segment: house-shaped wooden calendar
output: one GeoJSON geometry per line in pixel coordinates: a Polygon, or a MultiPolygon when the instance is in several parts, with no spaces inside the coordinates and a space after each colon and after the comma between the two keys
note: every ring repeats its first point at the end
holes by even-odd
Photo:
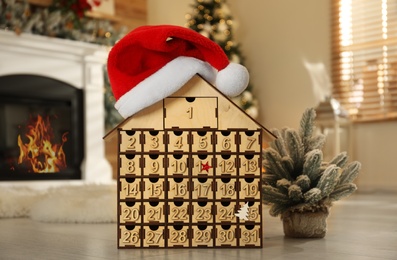
{"type": "Polygon", "coordinates": [[[262,216],[261,189],[262,145],[273,137],[266,129],[246,114],[215,88],[197,74],[174,94],[142,110],[124,121],[110,133],[114,134],[117,130],[118,149],[118,244],[119,248],[236,247],[262,247],[262,216]]]}

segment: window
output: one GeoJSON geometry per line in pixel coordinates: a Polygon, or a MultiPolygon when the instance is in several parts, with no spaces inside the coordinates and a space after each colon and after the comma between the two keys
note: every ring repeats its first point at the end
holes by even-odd
{"type": "Polygon", "coordinates": [[[354,121],[368,121],[397,119],[397,0],[334,0],[332,4],[332,71],[333,95],[349,112],[354,121]]]}

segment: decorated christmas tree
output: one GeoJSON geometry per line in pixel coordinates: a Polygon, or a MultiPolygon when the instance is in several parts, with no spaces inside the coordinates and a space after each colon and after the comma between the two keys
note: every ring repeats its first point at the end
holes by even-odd
{"type": "MultiPolygon", "coordinates": [[[[244,65],[244,57],[241,52],[239,44],[234,39],[233,25],[234,21],[226,2],[226,0],[195,0],[195,4],[192,4],[193,10],[192,14],[186,14],[187,22],[186,26],[198,32],[212,40],[222,47],[230,61],[244,65]]],[[[232,100],[255,119],[258,115],[258,102],[253,96],[252,92],[253,88],[252,84],[250,83],[245,91],[240,95],[232,100]]]]}

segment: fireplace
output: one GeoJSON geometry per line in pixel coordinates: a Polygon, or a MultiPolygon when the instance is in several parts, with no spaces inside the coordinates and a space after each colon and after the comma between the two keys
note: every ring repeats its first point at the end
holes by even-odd
{"type": "Polygon", "coordinates": [[[84,157],[84,128],[83,91],[60,81],[45,77],[33,75],[10,75],[0,77],[0,125],[5,126],[0,129],[0,180],[48,180],[71,179],[81,179],[81,164],[84,157]]]}
{"type": "Polygon", "coordinates": [[[0,186],[9,185],[26,185],[39,188],[68,184],[93,183],[104,183],[112,181],[111,168],[105,157],[104,144],[104,118],[103,93],[104,88],[103,67],[106,63],[108,51],[105,47],[74,41],[28,34],[16,35],[12,32],[0,31],[0,186]]]}

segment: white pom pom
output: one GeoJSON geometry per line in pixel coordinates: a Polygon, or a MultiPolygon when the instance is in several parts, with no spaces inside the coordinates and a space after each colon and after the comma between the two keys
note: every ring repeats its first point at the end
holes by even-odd
{"type": "Polygon", "coordinates": [[[230,97],[236,96],[243,92],[248,85],[249,81],[249,74],[246,68],[240,64],[234,63],[230,63],[227,67],[222,70],[218,72],[215,84],[218,89],[224,94],[230,97]]]}

